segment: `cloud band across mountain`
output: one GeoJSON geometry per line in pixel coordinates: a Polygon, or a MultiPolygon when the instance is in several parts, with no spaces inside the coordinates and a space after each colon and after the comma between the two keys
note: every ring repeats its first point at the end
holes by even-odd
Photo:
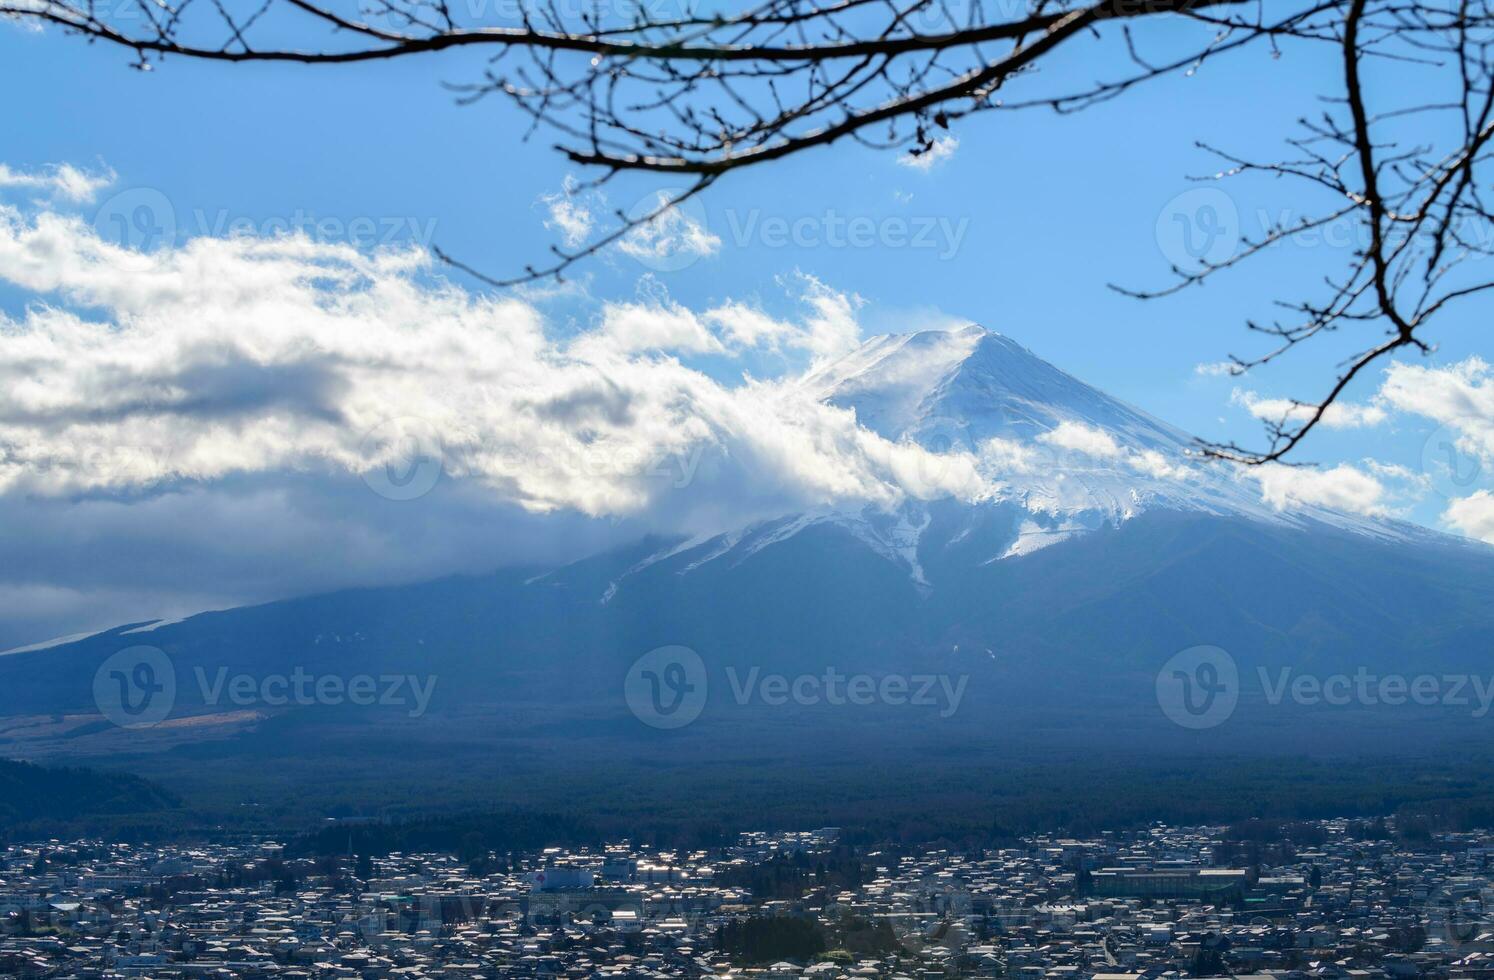
{"type": "MultiPolygon", "coordinates": [[[[1122,520],[1158,494],[1225,506],[1261,501],[1260,487],[1235,475],[1205,474],[1182,453],[1187,437],[1134,415],[1090,412],[1104,397],[1075,381],[1070,414],[1046,414],[1039,395],[1009,402],[972,425],[973,401],[899,431],[876,423],[877,399],[827,397],[826,384],[889,343],[884,337],[862,345],[857,301],[804,274],[792,280],[800,309],[785,319],[738,300],[690,311],[647,280],[633,301],[603,303],[579,333],[548,322],[538,301],[475,295],[438,277],[423,250],[364,251],[293,236],[198,238],[144,255],[111,245],[80,219],[53,209],[0,207],[0,275],[30,301],[23,311],[0,322],[0,517],[18,571],[0,585],[0,622],[16,620],[45,592],[48,623],[111,594],[132,611],[150,594],[174,597],[143,610],[167,616],[211,604],[565,557],[642,530],[697,536],[776,516],[826,508],[894,508],[908,501],[1019,499],[1037,514],[1097,510],[1122,520]],[[440,458],[440,485],[413,506],[368,492],[363,479],[404,464],[423,438],[440,458]],[[749,374],[748,365],[777,365],[767,378],[749,374]]],[[[1384,512],[1373,474],[1340,466],[1332,481],[1309,487],[1286,475],[1265,481],[1272,510],[1302,504],[1384,512]]],[[[960,351],[987,333],[950,334],[960,351]]],[[[94,609],[101,623],[118,620],[113,608],[94,609]]]]}

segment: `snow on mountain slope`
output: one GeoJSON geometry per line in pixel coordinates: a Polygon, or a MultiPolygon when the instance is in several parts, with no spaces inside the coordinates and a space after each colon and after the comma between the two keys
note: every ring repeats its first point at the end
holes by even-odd
{"type": "Polygon", "coordinates": [[[951,422],[960,425],[970,447],[992,437],[1030,442],[1068,422],[1102,429],[1131,449],[1182,452],[1193,443],[1188,435],[1117,400],[1064,373],[1005,336],[974,324],[957,329],[873,337],[841,360],[810,376],[804,383],[830,403],[855,409],[861,424],[893,440],[910,436],[921,443],[932,427],[951,422]]]}
{"type": "Polygon", "coordinates": [[[962,328],[876,336],[801,382],[817,399],[854,412],[859,424],[892,441],[913,443],[932,453],[926,466],[967,457],[992,488],[989,498],[969,505],[963,528],[946,539],[929,540],[931,501],[908,499],[893,511],[858,506],[804,513],[674,545],[621,576],[677,558],[681,575],[712,561],[739,561],[811,527],[831,523],[855,537],[883,558],[903,566],[915,584],[927,589],[926,562],[972,537],[994,543],[980,563],[1016,559],[1105,526],[1116,526],[1152,508],[1233,517],[1280,525],[1324,524],[1378,537],[1399,538],[1433,533],[1420,528],[1318,508],[1276,509],[1262,502],[1259,484],[1241,468],[1200,458],[1193,437],[1066,374],[1009,338],[974,324],[962,328]]]}
{"type": "Polygon", "coordinates": [[[997,489],[996,499],[1018,499],[1032,512],[1056,519],[1095,511],[1114,524],[1154,505],[1270,518],[1257,493],[1220,467],[1202,465],[1187,434],[1071,377],[1003,335],[972,325],[958,329],[876,337],[804,382],[819,398],[855,412],[859,423],[891,440],[913,442],[935,453],[968,454],[997,489]]]}

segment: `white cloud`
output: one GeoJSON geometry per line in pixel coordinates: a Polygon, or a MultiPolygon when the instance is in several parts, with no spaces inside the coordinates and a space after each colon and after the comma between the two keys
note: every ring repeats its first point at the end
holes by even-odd
{"type": "Polygon", "coordinates": [[[1100,429],[1071,421],[1065,421],[1050,431],[1040,436],[1040,440],[1060,448],[1066,449],[1101,458],[1112,458],[1122,456],[1123,450],[1109,434],[1100,429]]]}
{"type": "MultiPolygon", "coordinates": [[[[1287,399],[1265,398],[1252,391],[1236,388],[1231,395],[1231,402],[1243,406],[1252,416],[1274,423],[1305,422],[1311,418],[1315,410],[1314,406],[1299,404],[1287,399]]],[[[1336,401],[1325,410],[1321,424],[1329,428],[1360,428],[1377,426],[1388,417],[1388,413],[1382,405],[1376,403],[1360,404],[1336,401]]]]}
{"type": "Polygon", "coordinates": [[[566,187],[561,194],[549,195],[542,198],[547,207],[549,218],[545,222],[546,228],[558,231],[565,246],[573,249],[579,247],[587,240],[595,226],[595,214],[578,196],[568,180],[566,187]]]}
{"type": "Polygon", "coordinates": [[[861,329],[855,314],[864,301],[859,296],[840,292],[830,288],[816,277],[799,272],[794,279],[803,287],[803,299],[810,311],[804,322],[804,335],[801,345],[813,355],[816,364],[822,364],[854,349],[861,341],[861,329]]]}
{"type": "Polygon", "coordinates": [[[1212,362],[1196,364],[1194,370],[1196,375],[1208,377],[1230,375],[1236,373],[1237,367],[1233,362],[1223,361],[1225,362],[1212,362]]]}
{"type": "Polygon", "coordinates": [[[635,352],[650,350],[700,352],[720,350],[720,344],[693,313],[675,303],[651,303],[605,304],[600,338],[613,344],[618,351],[635,352]]]}
{"type": "Polygon", "coordinates": [[[1384,486],[1373,476],[1345,463],[1328,470],[1317,470],[1273,464],[1260,467],[1255,473],[1261,485],[1262,499],[1277,510],[1284,510],[1296,505],[1320,506],[1367,515],[1384,515],[1387,511],[1385,504],[1386,492],[1384,486]]]}
{"type": "MultiPolygon", "coordinates": [[[[1190,471],[1187,466],[1171,460],[1161,452],[1154,450],[1135,450],[1124,448],[1107,432],[1099,428],[1072,421],[1065,421],[1038,437],[1038,441],[1059,450],[1066,451],[1099,460],[1121,462],[1131,470],[1159,480],[1176,480],[1188,478],[1190,471]]],[[[1082,469],[1085,465],[1077,460],[1048,459],[1047,464],[1060,465],[1065,469],[1082,469]]],[[[1008,448],[991,446],[1007,460],[1018,460],[1008,448]]]]}
{"type": "Polygon", "coordinates": [[[1427,474],[1416,472],[1403,465],[1386,463],[1366,457],[1362,463],[1370,472],[1381,478],[1402,484],[1406,488],[1402,492],[1414,497],[1422,496],[1430,487],[1432,478],[1427,474]]]}
{"type": "Polygon", "coordinates": [[[113,183],[117,176],[111,172],[89,173],[67,164],[48,166],[39,171],[28,173],[15,170],[0,162],[0,188],[19,188],[38,192],[48,197],[57,198],[73,203],[85,203],[94,199],[99,191],[113,183]]]}
{"type": "Polygon", "coordinates": [[[789,280],[799,311],[779,320],[731,300],[698,314],[646,279],[635,301],[604,304],[586,327],[551,323],[524,298],[476,296],[435,276],[429,256],[418,250],[366,252],[296,236],[199,238],[144,254],[122,251],[78,218],[0,207],[0,276],[30,300],[12,320],[0,314],[0,534],[7,546],[0,589],[55,588],[58,600],[28,620],[0,611],[0,645],[136,615],[175,615],[208,605],[261,600],[370,582],[413,581],[523,561],[559,561],[652,531],[697,534],[825,505],[895,505],[908,497],[979,499],[992,489],[968,454],[938,454],[883,438],[858,425],[852,412],[820,403],[799,383],[798,366],[833,356],[859,342],[858,300],[806,275],[789,280]],[[403,419],[434,433],[442,478],[419,502],[396,502],[372,492],[362,481],[405,459],[403,442],[382,435],[403,419]],[[775,346],[802,356],[777,380],[719,380],[688,361],[775,346]],[[89,595],[119,597],[90,607],[89,595]]]}
{"type": "Polygon", "coordinates": [[[800,329],[789,323],[775,319],[759,309],[737,301],[732,301],[706,312],[703,317],[724,334],[729,342],[744,347],[762,347],[776,349],[802,335],[800,329]]]}
{"type": "Polygon", "coordinates": [[[590,359],[605,352],[624,354],[650,351],[696,353],[721,352],[724,348],[702,320],[691,311],[672,301],[662,286],[651,277],[645,276],[640,283],[640,300],[632,303],[605,303],[602,308],[600,329],[584,335],[572,345],[572,353],[590,359]]]}
{"type": "Polygon", "coordinates": [[[1025,474],[1033,472],[1048,460],[1033,447],[1014,440],[997,437],[993,437],[984,441],[979,447],[981,461],[995,472],[1005,474],[1025,474]]]}
{"type": "MultiPolygon", "coordinates": [[[[721,248],[721,239],[709,231],[697,201],[693,200],[673,207],[633,229],[617,242],[618,249],[649,267],[661,269],[687,265],[701,258],[715,255],[721,248]]],[[[635,218],[650,213],[664,203],[666,191],[650,196],[630,213],[635,218]]]]}
{"type": "Polygon", "coordinates": [[[1452,500],[1443,515],[1444,521],[1464,534],[1489,543],[1494,544],[1494,494],[1487,490],[1480,490],[1467,497],[1452,500]]]}
{"type": "Polygon", "coordinates": [[[1456,430],[1460,450],[1476,454],[1485,460],[1494,460],[1494,377],[1489,364],[1479,357],[1474,356],[1456,364],[1439,368],[1411,364],[1395,363],[1388,369],[1379,397],[1399,410],[1424,416],[1456,430]]]}
{"type": "Polygon", "coordinates": [[[1158,479],[1182,479],[1189,473],[1187,467],[1170,462],[1162,453],[1154,450],[1139,451],[1128,456],[1127,462],[1133,469],[1158,479]]]}
{"type": "Polygon", "coordinates": [[[778,283],[802,306],[802,316],[796,320],[779,319],[764,312],[760,307],[735,300],[729,300],[701,314],[701,319],[719,332],[725,344],[738,349],[757,348],[774,352],[801,351],[811,354],[812,368],[845,354],[861,343],[864,331],[858,315],[864,302],[859,296],[835,290],[812,275],[797,272],[791,276],[779,278],[778,283]]]}
{"type": "Polygon", "coordinates": [[[937,138],[926,150],[915,155],[911,153],[900,154],[896,159],[899,165],[923,172],[927,172],[954,155],[960,144],[958,138],[952,135],[937,138]]]}
{"type": "MultiPolygon", "coordinates": [[[[43,494],[127,491],[288,471],[362,473],[388,462],[383,444],[364,445],[363,436],[393,418],[422,418],[441,434],[447,474],[481,484],[498,499],[534,511],[573,510],[591,516],[640,515],[656,505],[667,487],[648,471],[652,460],[706,453],[721,482],[697,501],[721,521],[736,499],[744,505],[812,506],[849,500],[890,505],[908,494],[981,492],[962,474],[938,486],[901,484],[910,450],[859,428],[850,413],[816,403],[789,381],[726,385],[662,352],[719,353],[724,348],[706,326],[731,316],[700,317],[658,293],[604,307],[597,326],[566,342],[553,338],[537,309],[516,299],[484,299],[427,276],[428,257],[417,251],[366,253],[291,236],[274,240],[197,238],[182,247],[126,257],[77,220],[44,213],[31,222],[13,210],[0,210],[0,275],[31,291],[61,295],[78,309],[36,307],[0,332],[0,489],[43,494]]],[[[856,344],[855,300],[808,276],[800,277],[805,313],[794,341],[822,359],[856,344]]]]}
{"type": "MultiPolygon", "coordinates": [[[[1031,445],[992,438],[976,452],[931,453],[908,441],[892,442],[857,424],[853,413],[819,402],[792,371],[808,359],[811,370],[861,342],[860,300],[802,272],[784,280],[798,307],[782,317],[730,298],[699,312],[675,301],[648,278],[632,301],[604,303],[584,328],[548,322],[537,305],[518,296],[478,297],[438,277],[420,249],[369,253],[299,237],[195,239],[146,254],[124,252],[77,218],[0,207],[0,277],[31,296],[23,312],[0,320],[0,529],[11,567],[47,570],[67,552],[116,555],[109,580],[76,587],[59,564],[54,579],[12,582],[0,573],[0,590],[56,587],[59,608],[113,588],[121,610],[159,586],[140,564],[138,541],[170,541],[170,553],[150,558],[193,581],[192,569],[234,567],[206,593],[155,613],[189,612],[193,604],[273,597],[364,580],[409,580],[586,550],[579,541],[635,539],[640,529],[700,534],[755,519],[828,505],[892,506],[908,498],[984,499],[1006,475],[1054,467],[1062,450],[1163,480],[1189,475],[1179,459],[1123,448],[1104,430],[1067,421],[1031,445]],[[443,481],[419,504],[395,503],[369,491],[358,479],[400,459],[397,440],[365,438],[398,418],[422,420],[438,435],[443,481]],[[722,380],[731,357],[763,349],[799,355],[781,380],[722,380]],[[287,555],[304,553],[304,577],[286,574],[287,555]],[[710,357],[714,375],[690,358],[710,357]]],[[[1343,466],[1328,472],[1263,473],[1262,494],[1276,506],[1316,503],[1369,513],[1385,510],[1385,490],[1370,472],[1343,466]]]]}

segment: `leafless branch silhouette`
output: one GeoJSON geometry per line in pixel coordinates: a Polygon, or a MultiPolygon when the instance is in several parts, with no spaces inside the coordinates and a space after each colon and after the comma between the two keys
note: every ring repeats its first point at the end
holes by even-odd
{"type": "Polygon", "coordinates": [[[638,214],[617,213],[610,230],[511,276],[489,275],[438,250],[438,257],[497,288],[564,276],[571,267],[650,223],[728,174],[847,140],[918,155],[931,152],[943,133],[976,113],[1038,109],[1070,114],[1250,45],[1309,45],[1341,60],[1342,85],[1285,140],[1290,157],[1259,162],[1226,148],[1207,147],[1226,167],[1215,179],[1260,175],[1302,182],[1324,198],[1321,211],[1271,228],[1224,259],[1172,270],[1173,282],[1157,289],[1116,288],[1130,296],[1153,300],[1205,282],[1304,232],[1347,223],[1357,235],[1345,267],[1308,298],[1280,301],[1281,319],[1246,326],[1272,340],[1264,355],[1231,358],[1236,374],[1267,364],[1315,337],[1350,329],[1365,339],[1317,401],[1296,402],[1287,416],[1267,422],[1268,445],[1259,450],[1209,442],[1204,454],[1251,464],[1279,461],[1314,430],[1356,377],[1402,347],[1430,351],[1425,327],[1434,316],[1494,288],[1494,279],[1474,261],[1490,254],[1490,214],[1482,198],[1489,139],[1494,130],[1494,17],[1489,0],[917,0],[768,0],[729,14],[708,12],[699,0],[465,0],[348,0],[350,8],[303,0],[2,0],[0,14],[55,25],[89,40],[129,48],[139,69],[150,70],[174,56],[215,61],[338,64],[385,61],[470,47],[491,52],[480,77],[454,86],[463,102],[507,98],[533,122],[524,138],[542,129],[559,135],[558,152],[593,176],[572,190],[593,189],[626,172],[670,175],[686,185],[638,214]],[[1085,57],[1116,63],[1130,66],[1111,78],[1088,78],[1085,57]]]}

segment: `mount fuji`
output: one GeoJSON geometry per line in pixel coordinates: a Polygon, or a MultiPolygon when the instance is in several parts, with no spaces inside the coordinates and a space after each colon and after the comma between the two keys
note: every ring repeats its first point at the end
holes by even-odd
{"type": "Polygon", "coordinates": [[[1309,504],[1286,510],[1266,506],[1253,476],[1233,466],[1201,460],[1195,438],[1067,375],[1003,335],[972,324],[960,329],[875,336],[845,357],[811,374],[803,383],[816,399],[854,412],[858,424],[891,441],[927,451],[915,458],[910,484],[936,487],[964,467],[976,474],[985,490],[956,509],[940,496],[909,500],[896,507],[829,507],[673,543],[628,568],[607,585],[600,601],[607,603],[638,574],[661,563],[685,576],[712,562],[736,563],[814,528],[833,528],[850,536],[885,561],[904,568],[916,588],[932,589],[925,564],[983,565],[1014,559],[1101,528],[1114,529],[1146,512],[1246,520],[1273,528],[1332,529],[1389,542],[1483,549],[1408,523],[1363,517],[1309,504]]]}
{"type": "Polygon", "coordinates": [[[893,507],[828,506],[688,538],[649,537],[557,568],[513,568],[415,585],[346,591],[153,623],[148,621],[0,658],[0,754],[39,758],[137,753],[252,752],[257,760],[382,744],[367,727],[450,753],[487,750],[500,738],[550,746],[659,735],[637,724],[621,694],[624,676],[641,653],[669,645],[694,649],[714,679],[724,672],[935,674],[968,678],[968,693],[956,718],[879,706],[867,714],[791,705],[779,713],[734,697],[718,679],[694,737],[718,746],[771,730],[803,751],[925,736],[943,747],[994,740],[1151,745],[1162,739],[1295,747],[1372,738],[1407,744],[1432,739],[1423,713],[1327,712],[1266,704],[1256,679],[1288,670],[1321,676],[1362,670],[1409,675],[1485,671],[1494,635],[1494,549],[1404,523],[1314,507],[1268,507],[1252,474],[1198,458],[1189,435],[1077,380],[1002,335],[973,326],[874,338],[800,382],[814,398],[855,413],[857,423],[909,452],[908,497],[893,507]],[[436,676],[431,724],[415,725],[396,711],[355,713],[318,705],[257,705],[226,712],[192,678],[291,672],[436,676]],[[1157,673],[1177,652],[1204,645],[1225,650],[1239,668],[1241,709],[1231,724],[1206,733],[1178,729],[1157,709],[1157,673]],[[178,679],[173,719],[153,729],[122,732],[101,719],[92,694],[96,671],[112,653],[145,642],[169,655],[178,679]],[[939,490],[958,481],[980,489],[962,496],[939,490]]]}

